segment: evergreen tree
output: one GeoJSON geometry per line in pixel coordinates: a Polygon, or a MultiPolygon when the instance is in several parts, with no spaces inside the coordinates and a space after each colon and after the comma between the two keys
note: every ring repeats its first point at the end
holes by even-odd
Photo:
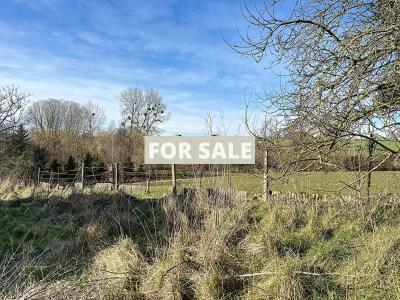
{"type": "Polygon", "coordinates": [[[134,167],[134,165],[131,159],[132,158],[128,156],[123,164],[123,167],[127,169],[129,171],[133,171],[134,167]]]}
{"type": "Polygon", "coordinates": [[[28,150],[29,146],[29,135],[28,131],[24,128],[23,124],[20,124],[15,131],[12,137],[12,145],[16,154],[21,154],[28,150]]]}
{"type": "Polygon", "coordinates": [[[85,169],[85,173],[96,174],[101,173],[107,170],[107,167],[105,163],[101,160],[99,156],[93,156],[91,153],[87,152],[84,158],[85,169]],[[91,170],[90,171],[86,168],[91,168],[91,170]]]}
{"type": "Polygon", "coordinates": [[[57,159],[55,159],[51,161],[50,166],[51,171],[55,172],[59,172],[59,169],[61,165],[59,164],[57,159]]]}
{"type": "Polygon", "coordinates": [[[65,166],[65,170],[68,171],[75,171],[77,167],[76,161],[75,160],[73,156],[69,156],[68,160],[65,166]]]}
{"type": "Polygon", "coordinates": [[[34,147],[33,150],[33,157],[34,163],[37,169],[38,168],[45,169],[45,167],[48,161],[48,155],[47,150],[41,147],[34,147]]]}
{"type": "Polygon", "coordinates": [[[87,152],[84,158],[85,169],[86,168],[88,168],[93,166],[94,159],[92,155],[88,152],[87,152]]]}

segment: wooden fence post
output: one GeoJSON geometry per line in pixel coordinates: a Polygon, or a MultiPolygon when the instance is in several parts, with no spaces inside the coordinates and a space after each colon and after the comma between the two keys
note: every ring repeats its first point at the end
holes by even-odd
{"type": "Polygon", "coordinates": [[[41,169],[39,166],[37,176],[37,181],[39,187],[40,185],[40,181],[41,173],[41,169]]]}
{"type": "Polygon", "coordinates": [[[146,188],[145,192],[147,195],[150,191],[150,176],[148,173],[146,181],[146,188]]]}
{"type": "Polygon", "coordinates": [[[109,190],[112,190],[113,189],[114,181],[114,164],[116,163],[112,162],[108,167],[109,174],[110,174],[108,178],[109,188],[109,190]]]}
{"type": "Polygon", "coordinates": [[[371,183],[372,171],[373,165],[372,167],[373,159],[372,161],[374,149],[375,145],[373,140],[373,136],[371,132],[370,137],[371,139],[368,140],[368,145],[367,143],[368,149],[368,162],[367,185],[367,206],[369,206],[370,200],[371,183]]]}
{"type": "Polygon", "coordinates": [[[269,150],[265,149],[264,153],[264,157],[263,176],[263,188],[264,200],[267,202],[269,198],[270,194],[269,193],[269,161],[268,163],[269,157],[268,151],[269,150]]]}
{"type": "Polygon", "coordinates": [[[176,183],[176,175],[175,164],[173,164],[171,165],[172,181],[172,195],[175,196],[176,196],[177,192],[176,183]]]}
{"type": "Polygon", "coordinates": [[[80,189],[83,189],[84,187],[84,183],[85,169],[85,165],[84,161],[82,161],[81,172],[81,176],[80,189]]]}
{"type": "Polygon", "coordinates": [[[59,188],[60,182],[60,169],[61,168],[57,167],[57,190],[59,188]]]}
{"type": "Polygon", "coordinates": [[[40,188],[40,167],[38,168],[37,177],[37,183],[34,177],[33,181],[33,185],[32,198],[35,199],[36,191],[37,188],[40,188]]]}
{"type": "Polygon", "coordinates": [[[115,170],[114,177],[115,183],[114,181],[115,187],[115,191],[118,191],[119,187],[119,164],[117,163],[115,163],[114,172],[115,170]]]}

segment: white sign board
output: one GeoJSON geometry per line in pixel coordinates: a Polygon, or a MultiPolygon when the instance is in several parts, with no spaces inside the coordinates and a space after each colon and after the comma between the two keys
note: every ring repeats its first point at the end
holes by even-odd
{"type": "Polygon", "coordinates": [[[194,137],[182,136],[145,136],[145,164],[255,164],[255,138],[248,136],[198,136],[194,137]]]}

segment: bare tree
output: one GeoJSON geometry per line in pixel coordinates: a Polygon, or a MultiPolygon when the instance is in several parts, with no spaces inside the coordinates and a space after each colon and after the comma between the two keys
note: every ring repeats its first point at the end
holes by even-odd
{"type": "Polygon", "coordinates": [[[104,111],[101,107],[90,102],[84,105],[71,101],[55,99],[48,99],[35,102],[28,108],[28,119],[33,129],[43,132],[60,132],[62,131],[68,134],[77,135],[85,133],[92,133],[95,131],[100,129],[104,123],[105,118],[104,111]]]}
{"type": "Polygon", "coordinates": [[[159,125],[163,122],[169,119],[169,116],[166,105],[159,93],[153,89],[150,89],[143,92],[140,88],[129,88],[121,92],[121,93],[117,98],[120,103],[124,127],[129,127],[131,131],[135,128],[140,130],[146,135],[153,134],[159,132],[159,125]]]}
{"type": "Polygon", "coordinates": [[[104,122],[104,110],[100,107],[90,102],[84,105],[73,101],[54,99],[48,99],[35,102],[28,108],[27,117],[32,133],[32,137],[35,143],[48,150],[51,156],[60,161],[64,161],[72,154],[76,159],[80,159],[82,155],[95,147],[93,143],[93,133],[100,130],[104,122]]]}
{"type": "Polygon", "coordinates": [[[30,124],[35,130],[39,130],[43,132],[57,132],[61,130],[63,126],[67,124],[67,128],[72,131],[76,125],[79,129],[80,125],[76,121],[80,119],[80,116],[76,114],[79,108],[78,107],[71,107],[69,112],[66,108],[64,100],[53,99],[44,100],[35,102],[28,108],[27,116],[30,124]],[[72,120],[68,119],[73,116],[72,120]]]}
{"type": "Polygon", "coordinates": [[[400,73],[400,2],[389,0],[361,0],[339,1],[322,0],[296,1],[286,15],[282,15],[282,1],[271,0],[256,8],[244,7],[244,16],[253,29],[241,37],[242,43],[230,46],[238,52],[252,57],[258,62],[267,60],[273,67],[278,64],[285,67],[287,72],[284,77],[286,84],[278,91],[268,91],[264,98],[264,111],[285,122],[285,131],[297,140],[292,146],[298,148],[296,159],[302,163],[289,163],[300,170],[307,162],[329,164],[325,157],[355,139],[364,139],[372,142],[388,153],[388,157],[398,155],[400,147],[398,131],[400,123],[399,95],[400,73]],[[397,142],[389,144],[383,141],[388,139],[397,142]]]}
{"type": "Polygon", "coordinates": [[[7,86],[0,88],[0,169],[9,156],[10,152],[9,146],[10,142],[10,136],[13,132],[16,127],[20,122],[23,115],[24,109],[28,102],[29,95],[24,93],[20,92],[18,87],[10,86],[7,86]]]}
{"type": "Polygon", "coordinates": [[[18,87],[11,86],[7,86],[0,89],[0,133],[8,132],[10,130],[19,122],[22,116],[24,109],[28,102],[29,95],[24,93],[20,92],[18,87]]]}
{"type": "MultiPolygon", "coordinates": [[[[56,130],[62,130],[69,134],[78,136],[84,132],[85,128],[88,128],[87,121],[88,117],[86,111],[81,104],[72,101],[54,100],[57,105],[54,108],[62,114],[60,117],[62,126],[56,130]]],[[[43,109],[48,105],[51,100],[46,100],[46,101],[35,103],[38,109],[43,109]]],[[[40,127],[43,128],[43,126],[40,127]]]]}
{"type": "Polygon", "coordinates": [[[101,129],[104,124],[106,118],[105,117],[105,113],[103,108],[91,102],[89,102],[82,106],[83,122],[83,130],[86,132],[92,133],[101,129]]]}
{"type": "Polygon", "coordinates": [[[214,135],[214,119],[215,119],[212,113],[211,112],[207,112],[203,119],[203,123],[205,128],[205,134],[208,135],[214,135]]]}

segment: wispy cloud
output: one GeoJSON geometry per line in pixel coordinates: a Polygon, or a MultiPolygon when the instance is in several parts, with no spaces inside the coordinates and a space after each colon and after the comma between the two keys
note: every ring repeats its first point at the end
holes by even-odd
{"type": "Polygon", "coordinates": [[[221,37],[221,31],[231,35],[238,23],[242,22],[240,15],[240,1],[148,1],[71,1],[43,0],[37,1],[15,0],[8,3],[0,15],[0,84],[14,83],[33,94],[32,101],[49,97],[66,98],[79,101],[96,101],[106,108],[109,120],[119,120],[119,108],[115,98],[120,91],[129,86],[152,87],[160,90],[172,113],[171,120],[163,126],[167,132],[198,133],[203,131],[202,119],[207,111],[224,111],[228,122],[233,123],[234,132],[243,118],[244,94],[246,90],[261,87],[261,83],[276,84],[267,80],[268,76],[263,67],[235,54],[225,43],[221,37]]]}

